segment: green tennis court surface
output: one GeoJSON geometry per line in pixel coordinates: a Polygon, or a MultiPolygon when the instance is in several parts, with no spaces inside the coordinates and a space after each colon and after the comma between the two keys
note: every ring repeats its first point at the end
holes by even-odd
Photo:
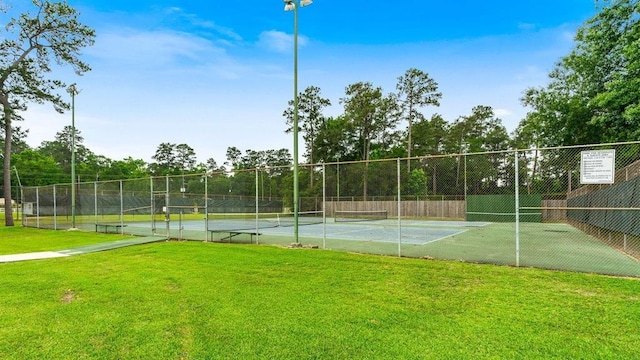
{"type": "MultiPolygon", "coordinates": [[[[387,255],[444,259],[484,263],[538,267],[542,268],[640,277],[640,262],[627,254],[567,224],[555,223],[521,223],[517,249],[515,223],[495,223],[476,221],[446,221],[411,219],[403,219],[399,228],[397,219],[392,219],[356,222],[334,222],[334,218],[328,218],[326,223],[307,225],[303,221],[299,227],[299,242],[328,249],[387,255]]],[[[209,232],[205,231],[205,219],[178,222],[173,220],[169,223],[157,222],[155,232],[151,230],[151,222],[126,222],[125,233],[144,236],[156,235],[180,239],[207,240],[247,244],[254,243],[280,245],[290,245],[293,241],[294,229],[290,223],[270,224],[259,222],[257,230],[255,220],[209,220],[208,226],[209,232]],[[231,238],[229,232],[235,232],[231,238]]]]}
{"type": "MultiPolygon", "coordinates": [[[[418,221],[403,222],[399,228],[397,220],[378,220],[374,221],[339,223],[329,222],[325,224],[317,224],[309,226],[300,226],[299,231],[299,236],[309,238],[326,238],[335,240],[391,243],[395,244],[400,243],[415,245],[422,245],[444,239],[467,231],[467,227],[482,226],[477,223],[456,222],[418,221]]],[[[263,235],[280,236],[293,236],[293,229],[286,227],[265,228],[260,231],[263,235]]]]}

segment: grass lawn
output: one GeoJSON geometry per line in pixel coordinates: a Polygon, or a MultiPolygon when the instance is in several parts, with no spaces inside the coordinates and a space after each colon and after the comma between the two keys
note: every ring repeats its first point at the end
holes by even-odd
{"type": "MultiPolygon", "coordinates": [[[[271,246],[214,244],[198,242],[163,242],[64,258],[0,264],[0,358],[5,359],[207,359],[227,358],[232,359],[484,359],[488,358],[521,359],[633,359],[640,353],[640,280],[475,264],[364,255],[319,250],[287,249],[271,246]]],[[[14,242],[31,229],[0,229],[0,242],[14,242]]],[[[40,230],[53,244],[77,233],[40,230]]]]}
{"type": "Polygon", "coordinates": [[[0,227],[0,255],[24,253],[31,252],[61,250],[86,245],[131,238],[132,237],[127,235],[107,234],[88,232],[57,230],[59,231],[29,228],[24,228],[20,226],[9,227],[5,227],[3,221],[0,227]]]}

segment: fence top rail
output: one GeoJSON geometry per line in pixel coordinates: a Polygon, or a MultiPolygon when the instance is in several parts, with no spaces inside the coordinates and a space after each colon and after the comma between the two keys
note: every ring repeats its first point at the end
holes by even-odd
{"type": "Polygon", "coordinates": [[[605,210],[626,211],[633,211],[640,210],[640,208],[635,207],[521,207],[518,209],[525,210],[605,210]]]}

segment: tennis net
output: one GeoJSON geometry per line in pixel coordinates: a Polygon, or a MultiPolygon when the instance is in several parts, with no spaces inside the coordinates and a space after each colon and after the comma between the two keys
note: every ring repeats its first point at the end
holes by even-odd
{"type": "Polygon", "coordinates": [[[364,221],[383,220],[388,218],[388,214],[387,210],[372,210],[366,211],[358,210],[354,211],[342,210],[336,210],[334,213],[335,222],[351,222],[364,221]]]}
{"type": "MultiPolygon", "coordinates": [[[[269,228],[294,226],[294,213],[209,213],[207,217],[209,228],[229,230],[246,230],[258,228],[269,228]]],[[[308,212],[298,212],[298,225],[304,225],[323,224],[323,211],[312,211],[308,212]]]]}

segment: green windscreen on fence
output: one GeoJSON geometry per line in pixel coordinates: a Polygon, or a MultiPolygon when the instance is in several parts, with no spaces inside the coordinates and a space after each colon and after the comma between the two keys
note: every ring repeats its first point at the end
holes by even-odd
{"type": "Polygon", "coordinates": [[[640,177],[602,188],[594,188],[593,190],[567,200],[568,207],[578,209],[572,209],[567,211],[567,218],[572,221],[590,225],[595,227],[629,235],[640,236],[640,214],[636,209],[640,208],[640,177]]]}
{"type": "MultiPolygon", "coordinates": [[[[472,221],[499,222],[515,222],[515,195],[468,195],[466,202],[466,221],[472,221]]],[[[519,204],[520,208],[527,207],[533,207],[540,208],[542,205],[542,196],[539,194],[528,194],[524,195],[519,195],[519,204]]],[[[542,222],[542,214],[540,209],[520,209],[520,222],[542,222]]]]}

